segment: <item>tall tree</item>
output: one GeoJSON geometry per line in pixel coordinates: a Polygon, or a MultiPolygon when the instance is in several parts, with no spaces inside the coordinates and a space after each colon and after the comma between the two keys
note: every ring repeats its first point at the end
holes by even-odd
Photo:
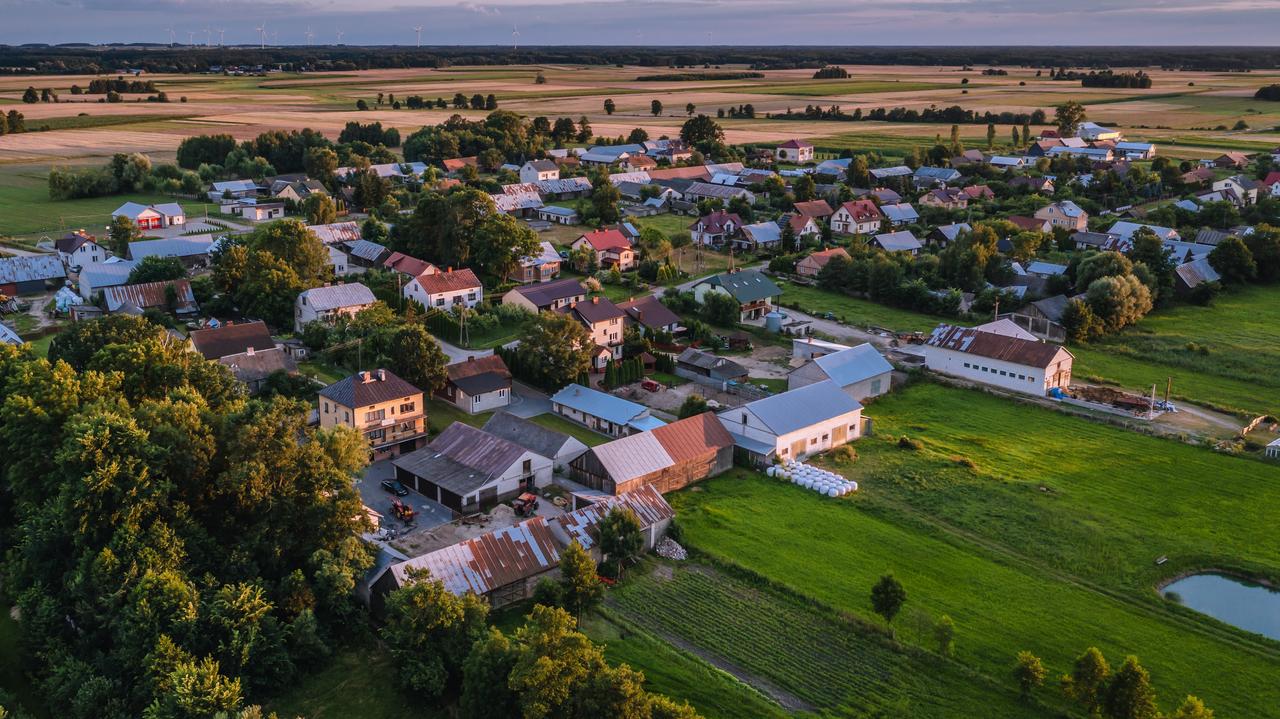
{"type": "Polygon", "coordinates": [[[394,373],[429,395],[442,388],[447,378],[446,368],[448,361],[439,344],[421,325],[408,324],[401,327],[392,334],[385,363],[394,373]]]}
{"type": "Polygon", "coordinates": [[[996,135],[996,127],[994,123],[989,123],[987,127],[986,140],[987,138],[987,149],[990,150],[994,148],[994,146],[996,135]]]}
{"type": "Polygon", "coordinates": [[[303,201],[301,209],[309,225],[321,225],[333,223],[337,218],[337,209],[332,199],[324,193],[317,192],[309,194],[303,201]]]}
{"type": "Polygon", "coordinates": [[[659,100],[655,99],[651,101],[650,111],[652,115],[656,117],[662,113],[663,109],[663,103],[659,100]]]}
{"type": "Polygon", "coordinates": [[[604,100],[603,108],[607,115],[613,115],[616,108],[614,101],[610,98],[604,100]]]}
{"type": "Polygon", "coordinates": [[[593,345],[590,335],[582,324],[568,315],[554,312],[542,312],[528,325],[522,334],[518,351],[523,361],[537,370],[536,382],[545,387],[560,387],[575,382],[582,375],[588,372],[591,366],[591,349],[593,345]]]}
{"type": "Polygon", "coordinates": [[[584,612],[595,606],[602,599],[603,587],[598,577],[596,564],[581,545],[574,541],[561,552],[561,594],[565,608],[580,620],[584,612]]]}
{"type": "Polygon", "coordinates": [[[1106,684],[1111,674],[1111,669],[1101,651],[1095,647],[1090,647],[1074,661],[1071,674],[1062,677],[1062,687],[1065,695],[1078,703],[1092,716],[1096,713],[1101,703],[1106,684]]]}
{"type": "Polygon", "coordinates": [[[1159,715],[1154,690],[1151,685],[1148,673],[1139,663],[1136,657],[1128,656],[1108,683],[1103,700],[1103,708],[1110,719],[1157,719],[1159,715]]]}
{"type": "Polygon", "coordinates": [[[1028,651],[1020,651],[1017,656],[1013,674],[1023,698],[1029,698],[1035,689],[1042,686],[1046,675],[1046,671],[1039,657],[1028,651]]]}
{"type": "Polygon", "coordinates": [[[644,543],[640,521],[630,508],[614,506],[599,523],[600,545],[601,551],[607,558],[615,563],[618,576],[622,574],[624,563],[635,559],[643,551],[644,543]]]}
{"type": "Polygon", "coordinates": [[[128,257],[129,243],[137,241],[142,237],[141,232],[130,218],[124,215],[116,215],[108,227],[109,249],[118,257],[128,257]]]}
{"type": "Polygon", "coordinates": [[[426,572],[410,574],[410,583],[386,596],[386,623],[381,632],[382,637],[389,647],[397,665],[396,675],[405,688],[431,701],[440,702],[461,690],[463,664],[473,645],[485,635],[488,603],[471,592],[458,596],[447,590],[441,581],[431,579],[426,572]]]}
{"type": "Polygon", "coordinates": [[[1257,274],[1257,266],[1248,247],[1241,239],[1233,236],[1227,238],[1214,247],[1208,257],[1210,263],[1221,276],[1224,284],[1238,284],[1247,282],[1255,278],[1257,274]]]}
{"type": "Polygon", "coordinates": [[[884,574],[873,587],[871,593],[872,608],[890,624],[907,600],[907,594],[905,589],[893,574],[884,574]]]}
{"type": "Polygon", "coordinates": [[[1060,137],[1074,137],[1080,124],[1086,120],[1086,110],[1079,102],[1069,101],[1055,108],[1055,122],[1060,137]]]}

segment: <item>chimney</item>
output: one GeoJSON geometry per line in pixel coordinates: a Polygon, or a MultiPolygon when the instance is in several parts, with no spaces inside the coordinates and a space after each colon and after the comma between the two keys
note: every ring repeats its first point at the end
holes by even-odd
{"type": "Polygon", "coordinates": [[[377,381],[386,381],[386,373],[385,369],[378,369],[377,372],[377,381]]]}
{"type": "Polygon", "coordinates": [[[474,362],[475,360],[475,356],[470,354],[467,358],[468,363],[469,362],[474,362]]]}
{"type": "Polygon", "coordinates": [[[595,296],[593,297],[592,298],[592,304],[594,304],[598,305],[599,303],[599,296],[595,296]]]}
{"type": "Polygon", "coordinates": [[[252,346],[248,346],[246,354],[249,356],[253,356],[255,353],[255,348],[252,346]]]}
{"type": "Polygon", "coordinates": [[[453,271],[453,267],[451,266],[450,265],[447,269],[447,274],[451,274],[453,271]]]}
{"type": "Polygon", "coordinates": [[[370,380],[368,372],[364,371],[360,371],[357,376],[361,383],[368,383],[370,380]]]}

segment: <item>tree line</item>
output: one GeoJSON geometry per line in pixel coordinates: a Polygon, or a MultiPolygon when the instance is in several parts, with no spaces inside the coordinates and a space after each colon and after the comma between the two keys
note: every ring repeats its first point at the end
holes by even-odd
{"type": "Polygon", "coordinates": [[[1060,67],[1051,77],[1052,80],[1068,81],[1079,80],[1082,87],[1103,88],[1119,88],[1146,89],[1152,87],[1152,78],[1143,71],[1131,73],[1117,73],[1110,70],[1084,72],[1070,71],[1060,67]]]}
{"type": "Polygon", "coordinates": [[[770,118],[800,120],[868,121],[912,123],[943,123],[976,124],[990,123],[1009,124],[1044,124],[1048,114],[1039,108],[1031,113],[999,112],[979,112],[957,106],[924,108],[920,110],[902,107],[890,108],[875,108],[864,113],[861,108],[855,108],[851,114],[838,106],[823,107],[815,105],[807,105],[802,111],[795,111],[789,108],[785,113],[771,114],[770,118]]]}

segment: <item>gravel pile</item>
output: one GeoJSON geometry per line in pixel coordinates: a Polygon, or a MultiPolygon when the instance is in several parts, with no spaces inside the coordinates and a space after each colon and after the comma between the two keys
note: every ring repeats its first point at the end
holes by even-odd
{"type": "Polygon", "coordinates": [[[683,547],[668,537],[664,537],[658,544],[655,549],[655,553],[664,558],[675,560],[684,560],[688,558],[688,553],[683,547]]]}

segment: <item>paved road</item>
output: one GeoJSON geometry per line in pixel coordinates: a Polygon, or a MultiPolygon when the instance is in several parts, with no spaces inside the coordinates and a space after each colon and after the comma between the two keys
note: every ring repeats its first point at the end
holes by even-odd
{"type": "MultiPolygon", "coordinates": [[[[382,514],[386,525],[400,528],[400,522],[395,519],[391,511],[393,495],[380,487],[380,481],[394,477],[394,469],[389,460],[382,460],[369,465],[357,480],[357,488],[365,505],[382,514]]],[[[409,494],[401,499],[419,512],[415,525],[419,531],[452,521],[452,510],[411,490],[409,494]]]]}

